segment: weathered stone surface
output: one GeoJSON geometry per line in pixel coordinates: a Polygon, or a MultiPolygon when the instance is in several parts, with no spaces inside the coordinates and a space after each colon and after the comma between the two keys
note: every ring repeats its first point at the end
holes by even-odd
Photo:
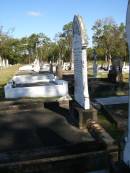
{"type": "Polygon", "coordinates": [[[88,120],[87,122],[87,126],[89,131],[96,139],[100,141],[100,140],[104,143],[109,147],[113,145],[115,141],[114,140],[105,130],[104,128],[100,126],[101,125],[96,122],[91,120],[88,120]]]}
{"type": "Polygon", "coordinates": [[[40,83],[22,84],[11,83],[13,82],[7,84],[4,88],[5,96],[5,98],[11,99],[18,98],[24,98],[29,97],[33,98],[40,97],[62,97],[68,95],[68,82],[63,80],[57,80],[53,82],[40,83]]]}
{"type": "Polygon", "coordinates": [[[87,70],[87,54],[86,50],[87,46],[87,39],[85,26],[83,22],[83,20],[81,16],[74,16],[73,25],[73,43],[72,43],[74,59],[74,71],[75,85],[75,89],[74,96],[76,101],[85,109],[89,109],[90,107],[89,99],[88,88],[87,70]]]}
{"type": "Polygon", "coordinates": [[[55,81],[55,77],[54,74],[50,73],[41,73],[43,74],[39,74],[31,75],[32,74],[24,75],[16,75],[11,79],[17,84],[30,84],[28,83],[32,84],[30,83],[46,82],[55,81]]]}
{"type": "Polygon", "coordinates": [[[87,130],[87,126],[86,122],[90,119],[95,120],[93,121],[97,121],[97,111],[92,105],[91,108],[88,110],[86,110],[83,108],[76,102],[72,100],[71,102],[70,100],[70,111],[71,115],[73,118],[75,125],[79,127],[81,129],[87,130]]]}
{"type": "Polygon", "coordinates": [[[123,78],[122,72],[123,64],[122,58],[118,57],[113,57],[112,62],[111,69],[109,70],[108,79],[112,82],[122,82],[123,78]]]}

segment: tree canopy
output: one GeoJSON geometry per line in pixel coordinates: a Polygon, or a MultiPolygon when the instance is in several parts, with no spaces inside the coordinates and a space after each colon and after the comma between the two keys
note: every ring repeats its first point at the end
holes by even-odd
{"type": "Polygon", "coordinates": [[[94,32],[93,36],[93,40],[94,48],[96,48],[97,52],[100,57],[110,56],[115,57],[115,56],[119,56],[125,58],[127,55],[127,44],[126,40],[125,25],[122,23],[118,25],[116,23],[113,19],[114,18],[106,18],[104,19],[98,19],[93,26],[92,29],[94,32]]]}
{"type": "MultiPolygon", "coordinates": [[[[60,59],[64,61],[70,61],[71,63],[72,45],[72,27],[73,23],[69,22],[63,26],[62,31],[57,33],[55,36],[55,40],[53,41],[47,36],[43,33],[34,33],[27,37],[22,37],[21,39],[13,38],[11,35],[13,29],[10,30],[5,32],[2,26],[0,28],[0,56],[1,56],[8,59],[10,63],[14,64],[15,63],[31,63],[37,56],[40,60],[47,61],[56,61],[60,59]]],[[[106,55],[108,57],[112,57],[119,56],[126,59],[128,56],[128,48],[126,39],[125,26],[123,23],[117,24],[116,23],[113,18],[107,17],[109,18],[101,19],[97,19],[94,24],[92,28],[93,32],[93,48],[88,48],[88,59],[92,59],[93,55],[93,49],[95,49],[98,57],[102,59],[105,59],[106,55]]]]}

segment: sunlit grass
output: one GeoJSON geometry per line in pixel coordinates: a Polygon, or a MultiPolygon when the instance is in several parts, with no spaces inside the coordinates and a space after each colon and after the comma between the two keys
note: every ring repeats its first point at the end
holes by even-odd
{"type": "Polygon", "coordinates": [[[21,65],[14,65],[10,67],[9,68],[0,70],[0,85],[2,85],[6,84],[9,80],[10,78],[11,80],[12,76],[14,76],[18,70],[20,66],[21,65]]]}
{"type": "Polygon", "coordinates": [[[4,90],[3,92],[4,84],[5,86],[7,82],[15,75],[18,70],[20,66],[21,65],[14,65],[12,66],[8,67],[10,68],[2,69],[0,71],[0,98],[3,98],[4,96],[4,90]]]}

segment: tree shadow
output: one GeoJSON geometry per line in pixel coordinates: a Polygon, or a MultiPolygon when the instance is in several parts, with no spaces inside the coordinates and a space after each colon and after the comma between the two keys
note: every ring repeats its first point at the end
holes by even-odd
{"type": "Polygon", "coordinates": [[[44,105],[44,107],[54,112],[58,113],[58,114],[63,116],[66,117],[69,113],[69,109],[64,108],[59,106],[59,102],[45,102],[44,105]]]}
{"type": "Polygon", "coordinates": [[[65,118],[58,115],[52,112],[36,110],[35,111],[35,107],[34,110],[27,110],[25,111],[21,110],[11,113],[8,108],[7,112],[3,112],[5,116],[0,116],[0,151],[10,151],[15,150],[13,151],[21,150],[37,148],[42,147],[56,147],[70,145],[75,145],[86,142],[94,142],[92,139],[88,140],[87,134],[72,126],[67,122],[65,118]]]}
{"type": "Polygon", "coordinates": [[[65,79],[68,83],[69,94],[72,95],[74,95],[74,74],[67,74],[65,75],[64,73],[63,78],[64,81],[65,79]]]}
{"type": "Polygon", "coordinates": [[[5,99],[4,88],[5,85],[0,85],[0,101],[4,100],[5,99]]]}
{"type": "Polygon", "coordinates": [[[115,96],[124,95],[128,95],[128,83],[124,82],[120,83],[113,83],[107,80],[109,79],[105,78],[99,78],[97,79],[89,79],[89,88],[90,98],[92,99],[100,97],[108,97],[115,96]]]}

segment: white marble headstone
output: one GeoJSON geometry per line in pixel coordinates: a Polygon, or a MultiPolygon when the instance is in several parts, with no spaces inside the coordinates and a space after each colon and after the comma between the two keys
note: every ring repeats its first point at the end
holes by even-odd
{"type": "Polygon", "coordinates": [[[8,67],[9,66],[8,59],[5,59],[5,66],[8,67]]]}
{"type": "Polygon", "coordinates": [[[2,59],[0,55],[0,66],[2,66],[2,59]]]}
{"type": "Polygon", "coordinates": [[[5,60],[3,58],[2,62],[2,66],[5,67],[5,60]]]}
{"type": "Polygon", "coordinates": [[[39,59],[35,59],[34,63],[33,64],[34,68],[33,66],[33,70],[36,72],[39,72],[40,70],[40,64],[39,59]]]}
{"type": "MultiPolygon", "coordinates": [[[[123,154],[123,159],[126,164],[130,167],[130,70],[129,73],[129,102],[128,117],[128,134],[126,138],[126,142],[123,154]]],[[[127,39],[128,43],[129,53],[130,54],[130,0],[128,2],[127,12],[126,19],[126,27],[127,39]]],[[[130,55],[129,56],[129,66],[130,64],[130,55]]]]}
{"type": "Polygon", "coordinates": [[[83,20],[81,16],[74,16],[73,25],[73,40],[72,45],[74,60],[74,72],[75,86],[74,96],[76,101],[85,109],[89,109],[90,107],[89,95],[88,90],[88,86],[87,69],[87,51],[86,53],[87,45],[87,39],[85,26],[83,22],[83,20]]]}

